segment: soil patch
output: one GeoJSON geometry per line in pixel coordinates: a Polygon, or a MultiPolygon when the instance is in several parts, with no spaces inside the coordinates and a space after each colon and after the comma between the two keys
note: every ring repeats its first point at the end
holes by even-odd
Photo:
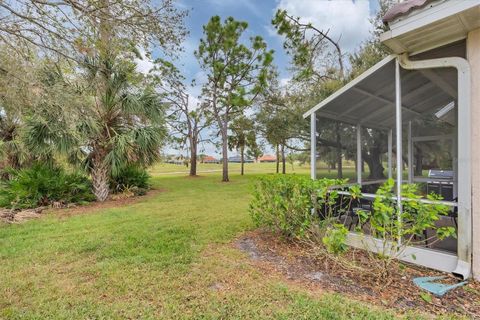
{"type": "Polygon", "coordinates": [[[148,191],[146,195],[140,196],[133,196],[131,197],[110,199],[106,201],[102,202],[93,202],[85,205],[72,207],[63,209],[54,209],[49,211],[49,213],[54,213],[61,217],[68,217],[74,215],[93,213],[99,210],[117,207],[121,207],[133,204],[147,199],[153,197],[158,194],[167,190],[161,189],[154,189],[148,191]]]}
{"type": "Polygon", "coordinates": [[[93,213],[99,210],[116,207],[121,207],[133,204],[152,197],[165,190],[156,189],[148,191],[146,195],[140,196],[124,197],[126,198],[118,197],[112,197],[106,201],[102,202],[93,202],[83,205],[69,205],[65,207],[43,207],[32,209],[20,210],[0,209],[0,222],[11,223],[21,223],[30,220],[40,218],[48,213],[52,213],[62,218],[82,214],[93,213]]]}
{"type": "MultiPolygon", "coordinates": [[[[455,289],[449,292],[442,297],[436,297],[419,288],[412,282],[413,278],[424,276],[443,275],[451,282],[458,281],[451,276],[427,269],[404,264],[390,275],[391,282],[385,286],[374,281],[367,275],[349,270],[334,261],[314,256],[306,245],[285,240],[267,231],[257,230],[246,234],[235,242],[235,247],[248,254],[253,263],[263,272],[267,275],[273,272],[279,273],[288,280],[314,291],[325,290],[341,293],[355,299],[365,301],[402,312],[413,311],[427,312],[435,314],[454,313],[480,319],[480,283],[471,281],[465,286],[455,289]]],[[[367,256],[362,250],[353,250],[346,253],[346,258],[355,261],[363,267],[369,268],[367,256]]],[[[373,266],[371,272],[375,272],[373,266]]]]}

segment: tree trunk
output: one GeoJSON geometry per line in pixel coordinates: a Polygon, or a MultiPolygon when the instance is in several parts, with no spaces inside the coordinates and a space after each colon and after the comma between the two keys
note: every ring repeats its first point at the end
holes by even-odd
{"type": "Polygon", "coordinates": [[[108,167],[104,162],[105,157],[106,153],[104,150],[93,150],[93,155],[91,173],[93,192],[98,202],[104,202],[108,197],[109,193],[109,171],[108,167]]]}
{"type": "Polygon", "coordinates": [[[383,179],[385,178],[384,173],[384,168],[381,159],[381,153],[379,149],[377,148],[373,148],[369,150],[369,153],[365,152],[362,153],[362,156],[367,164],[370,172],[368,178],[371,179],[383,179]]]}
{"type": "Polygon", "coordinates": [[[422,173],[423,165],[423,154],[421,149],[419,148],[417,149],[415,149],[415,158],[414,175],[417,176],[422,176],[423,172],[422,173]]]}
{"type": "Polygon", "coordinates": [[[342,156],[341,149],[337,149],[337,178],[341,179],[342,177],[343,179],[343,173],[342,156]]]}
{"type": "Polygon", "coordinates": [[[244,147],[242,146],[240,150],[241,150],[241,174],[243,177],[244,173],[244,147]]]}
{"type": "Polygon", "coordinates": [[[222,157],[223,161],[222,180],[223,182],[227,182],[229,181],[228,170],[228,133],[226,125],[225,124],[221,130],[222,140],[222,157]]]}
{"type": "Polygon", "coordinates": [[[278,175],[279,171],[279,167],[280,155],[279,150],[279,146],[277,143],[276,148],[276,172],[278,175]]]}
{"type": "Polygon", "coordinates": [[[192,141],[190,149],[190,171],[189,175],[192,176],[196,176],[197,174],[197,148],[196,143],[192,141]]]}
{"type": "Polygon", "coordinates": [[[282,163],[282,174],[286,174],[286,165],[285,150],[285,146],[283,143],[281,146],[282,163]]]}

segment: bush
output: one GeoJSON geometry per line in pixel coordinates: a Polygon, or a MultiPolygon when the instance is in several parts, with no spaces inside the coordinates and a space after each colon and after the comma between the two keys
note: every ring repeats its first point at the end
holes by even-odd
{"type": "Polygon", "coordinates": [[[265,226],[290,238],[309,238],[312,227],[317,228],[320,223],[328,220],[326,216],[330,216],[332,204],[336,202],[334,193],[331,197],[328,191],[332,186],[344,184],[343,180],[328,179],[314,180],[306,177],[290,175],[260,177],[255,186],[253,194],[253,200],[250,205],[250,212],[253,219],[257,226],[265,226]],[[320,207],[323,213],[321,220],[317,213],[320,207]]]}
{"type": "Polygon", "coordinates": [[[110,186],[111,190],[115,193],[119,193],[123,192],[127,190],[132,191],[136,195],[143,195],[150,188],[149,181],[150,176],[145,169],[139,166],[134,165],[130,165],[121,169],[118,174],[114,175],[110,178],[110,186]]]}
{"type": "MultiPolygon", "coordinates": [[[[382,249],[378,250],[378,254],[370,254],[371,258],[377,262],[381,270],[381,278],[388,278],[390,266],[393,261],[403,255],[408,246],[419,245],[423,245],[425,232],[428,228],[436,232],[436,236],[427,239],[430,245],[437,241],[443,240],[448,237],[456,237],[456,231],[454,227],[439,227],[434,223],[443,216],[447,216],[450,210],[448,206],[441,204],[425,203],[420,201],[422,196],[418,189],[418,185],[414,184],[408,184],[402,185],[402,211],[399,221],[394,189],[395,183],[391,178],[386,183],[379,188],[376,193],[379,197],[376,198],[373,203],[373,210],[362,213],[360,220],[368,221],[370,235],[382,241],[383,245],[382,249]]],[[[439,195],[429,194],[426,199],[432,201],[443,200],[439,195]]],[[[371,250],[375,248],[366,248],[371,250]]]]}
{"type": "Polygon", "coordinates": [[[23,209],[49,205],[55,202],[59,202],[64,204],[94,201],[95,198],[91,190],[92,188],[90,181],[86,176],[78,173],[66,173],[64,169],[60,167],[50,166],[39,164],[35,164],[31,167],[18,170],[9,170],[10,180],[4,181],[0,189],[0,206],[16,209],[23,209]]]}

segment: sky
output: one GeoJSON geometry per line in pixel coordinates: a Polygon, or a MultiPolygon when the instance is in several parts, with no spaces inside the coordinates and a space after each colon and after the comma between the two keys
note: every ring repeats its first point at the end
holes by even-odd
{"type": "MultiPolygon", "coordinates": [[[[193,53],[198,46],[199,41],[203,34],[202,26],[206,24],[212,15],[218,15],[223,19],[232,16],[237,20],[246,21],[249,25],[246,32],[247,37],[259,35],[265,39],[269,48],[275,50],[274,61],[279,70],[281,82],[285,83],[291,77],[289,73],[289,59],[282,46],[283,38],[277,34],[271,24],[271,20],[277,9],[286,9],[290,14],[301,18],[302,22],[310,22],[316,27],[323,30],[330,30],[329,35],[336,39],[338,39],[343,51],[347,53],[355,50],[361,42],[368,38],[372,29],[370,19],[378,9],[378,0],[179,0],[177,4],[180,8],[189,10],[189,14],[185,21],[189,34],[183,45],[184,51],[176,63],[189,82],[194,79],[198,84],[205,80],[205,75],[201,70],[193,53]]],[[[204,145],[205,153],[211,155],[218,156],[220,152],[212,145],[204,145]]],[[[197,97],[200,93],[200,85],[189,89],[192,96],[197,97]]],[[[186,155],[185,151],[170,149],[165,151],[170,154],[182,154],[186,155]]]]}

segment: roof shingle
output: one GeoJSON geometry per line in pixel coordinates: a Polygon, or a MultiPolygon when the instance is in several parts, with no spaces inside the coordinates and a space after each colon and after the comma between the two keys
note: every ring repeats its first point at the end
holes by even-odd
{"type": "Polygon", "coordinates": [[[416,9],[423,7],[429,3],[433,1],[434,0],[405,0],[405,1],[398,3],[390,8],[386,13],[382,20],[383,20],[384,23],[388,23],[403,15],[404,15],[416,9]]]}

